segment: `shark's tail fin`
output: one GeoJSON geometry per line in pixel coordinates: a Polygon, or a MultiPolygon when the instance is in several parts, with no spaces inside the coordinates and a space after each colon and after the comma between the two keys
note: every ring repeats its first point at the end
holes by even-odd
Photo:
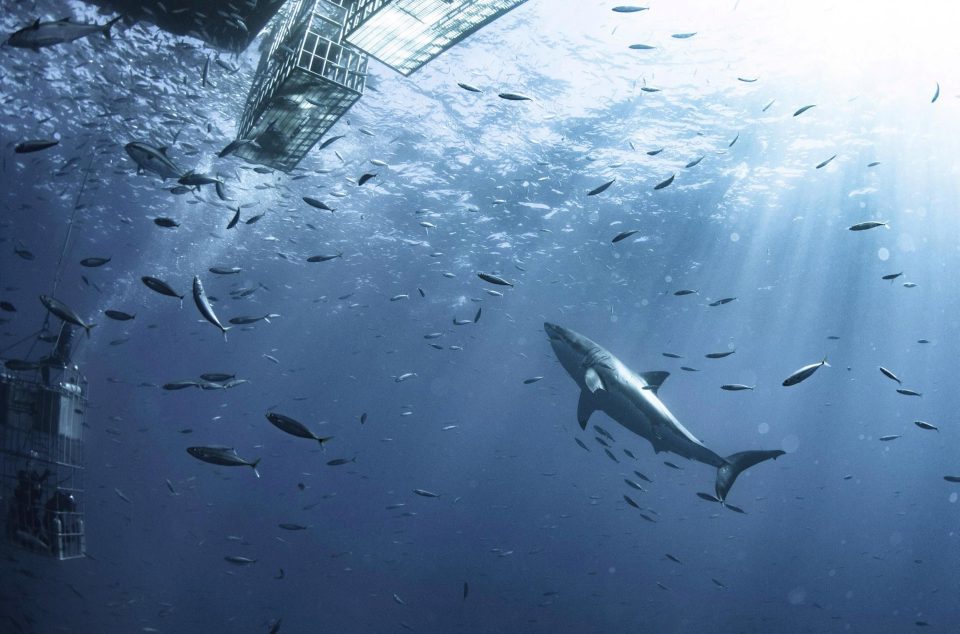
{"type": "Polygon", "coordinates": [[[725,458],[725,463],[719,467],[715,486],[716,496],[721,502],[725,500],[727,494],[741,472],[763,461],[770,459],[775,459],[786,452],[779,450],[753,450],[733,454],[725,458]]]}

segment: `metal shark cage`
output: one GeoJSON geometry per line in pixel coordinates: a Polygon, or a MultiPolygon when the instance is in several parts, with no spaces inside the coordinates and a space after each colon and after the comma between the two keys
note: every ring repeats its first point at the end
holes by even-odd
{"type": "Polygon", "coordinates": [[[87,400],[87,382],[75,365],[62,370],[26,373],[12,373],[0,368],[0,501],[8,541],[22,548],[63,560],[83,557],[85,552],[84,509],[84,447],[83,432],[87,400]]]}
{"type": "Polygon", "coordinates": [[[526,0],[356,0],[351,2],[349,18],[346,25],[347,41],[393,69],[407,76],[470,35],[524,2],[526,0]]]}
{"type": "Polygon", "coordinates": [[[365,83],[368,57],[363,53],[342,41],[348,11],[345,7],[327,0],[297,0],[287,6],[285,19],[281,20],[271,35],[271,44],[262,57],[239,124],[238,137],[251,142],[242,144],[234,153],[242,158],[285,171],[291,171],[322,136],[362,95],[365,83]]]}
{"type": "Polygon", "coordinates": [[[441,53],[526,0],[294,0],[285,7],[285,14],[270,36],[270,45],[262,56],[238,129],[239,148],[234,152],[241,158],[285,171],[291,171],[313,146],[363,94],[369,54],[404,75],[409,75],[441,53]]]}

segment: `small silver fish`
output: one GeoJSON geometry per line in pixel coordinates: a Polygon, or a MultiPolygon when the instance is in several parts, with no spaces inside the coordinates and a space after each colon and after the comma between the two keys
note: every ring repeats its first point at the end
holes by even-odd
{"type": "Polygon", "coordinates": [[[811,376],[822,366],[831,367],[826,358],[826,356],[821,362],[804,366],[793,373],[783,381],[782,386],[793,386],[805,380],[811,376]]]}
{"type": "Polygon", "coordinates": [[[660,190],[665,188],[671,185],[675,178],[675,174],[671,174],[671,176],[654,186],[654,190],[660,190]]]}
{"type": "Polygon", "coordinates": [[[898,384],[902,384],[902,382],[894,373],[880,365],[879,369],[882,374],[892,380],[897,382],[898,384]]]}
{"type": "Polygon", "coordinates": [[[639,230],[629,230],[617,234],[611,241],[612,243],[616,243],[626,239],[639,232],[639,230]]]}
{"type": "Polygon", "coordinates": [[[824,167],[834,160],[835,159],[837,155],[834,155],[816,165],[815,169],[820,169],[824,167]]]}
{"type": "Polygon", "coordinates": [[[513,286],[513,284],[502,278],[495,275],[490,274],[482,272],[478,272],[477,274],[479,278],[489,283],[497,285],[508,286],[513,286]]]}
{"type": "Polygon", "coordinates": [[[875,228],[882,226],[889,228],[888,223],[880,221],[866,221],[864,222],[858,223],[848,227],[848,230],[853,231],[863,231],[875,228]]]}
{"type": "Polygon", "coordinates": [[[225,556],[224,558],[226,561],[235,565],[244,566],[252,564],[258,560],[242,556],[225,556]]]}
{"type": "Polygon", "coordinates": [[[727,298],[723,298],[715,301],[708,304],[709,307],[714,307],[726,304],[736,300],[736,297],[729,297],[727,298]]]}
{"type": "Polygon", "coordinates": [[[616,180],[617,179],[613,179],[593,189],[587,193],[587,196],[594,196],[599,194],[605,191],[612,185],[613,185],[616,180]]]}
{"type": "Polygon", "coordinates": [[[195,276],[193,282],[193,297],[196,305],[202,316],[209,322],[220,329],[226,342],[227,339],[227,332],[230,328],[224,327],[216,315],[203,288],[202,283],[199,276],[195,276]]]}
{"type": "Polygon", "coordinates": [[[731,355],[735,353],[735,350],[729,350],[731,351],[721,352],[709,353],[705,355],[705,358],[713,359],[717,359],[724,358],[731,355]]]}

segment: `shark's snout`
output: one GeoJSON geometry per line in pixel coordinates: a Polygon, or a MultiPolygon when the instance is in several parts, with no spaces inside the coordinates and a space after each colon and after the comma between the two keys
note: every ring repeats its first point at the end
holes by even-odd
{"type": "Polygon", "coordinates": [[[549,322],[544,322],[544,329],[546,333],[551,340],[559,340],[563,339],[564,329],[557,325],[553,324],[549,322]]]}

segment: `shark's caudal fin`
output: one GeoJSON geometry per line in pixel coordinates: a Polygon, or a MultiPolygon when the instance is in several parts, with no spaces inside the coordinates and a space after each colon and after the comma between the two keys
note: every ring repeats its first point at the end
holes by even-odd
{"type": "Polygon", "coordinates": [[[715,487],[716,495],[720,502],[724,501],[728,492],[741,472],[763,461],[770,459],[775,459],[786,452],[779,450],[754,450],[735,453],[725,458],[725,463],[719,467],[715,487]]]}

